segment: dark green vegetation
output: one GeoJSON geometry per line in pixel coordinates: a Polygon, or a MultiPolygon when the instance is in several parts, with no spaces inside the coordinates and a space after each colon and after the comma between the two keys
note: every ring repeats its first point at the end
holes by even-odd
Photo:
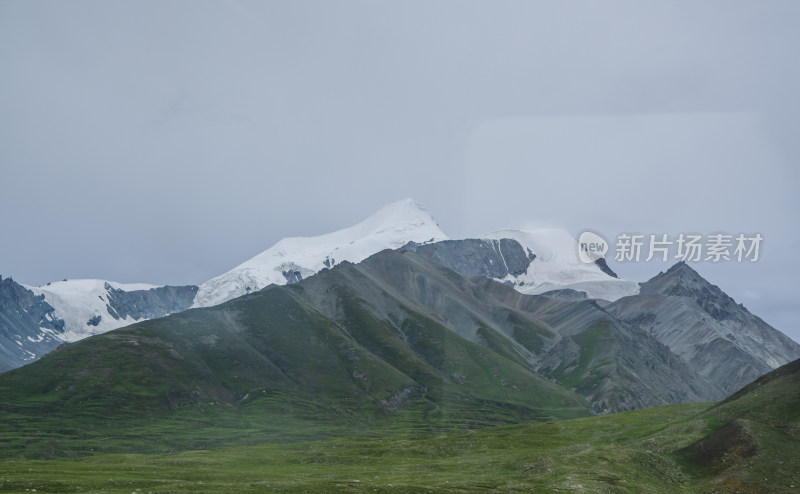
{"type": "Polygon", "coordinates": [[[0,490],[50,492],[221,492],[384,492],[402,493],[447,492],[451,493],[569,491],[596,492],[659,492],[689,487],[689,480],[674,459],[660,453],[645,452],[657,448],[673,448],[688,443],[706,426],[696,415],[703,405],[679,405],[576,420],[424,434],[394,434],[379,438],[340,438],[314,442],[195,451],[173,455],[102,455],[75,460],[25,461],[0,461],[0,490]],[[660,430],[670,421],[676,422],[667,436],[660,430]]]}
{"type": "Polygon", "coordinates": [[[796,360],[760,378],[709,410],[704,415],[714,431],[677,453],[688,472],[714,485],[718,492],[797,492],[800,488],[800,360],[796,360]]]}
{"type": "Polygon", "coordinates": [[[578,492],[624,492],[797,493],[800,468],[800,360],[766,376],[725,401],[710,407],[705,404],[675,405],[588,418],[436,433],[388,432],[380,437],[353,437],[287,444],[274,444],[187,452],[174,455],[124,455],[108,454],[70,460],[7,460],[0,463],[0,491],[17,492],[34,489],[38,492],[361,492],[365,493],[578,492]]]}

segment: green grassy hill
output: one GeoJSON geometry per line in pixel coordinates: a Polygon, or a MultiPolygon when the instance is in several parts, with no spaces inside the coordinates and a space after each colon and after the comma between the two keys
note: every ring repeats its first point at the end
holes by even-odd
{"type": "Polygon", "coordinates": [[[674,405],[580,419],[428,433],[393,431],[379,437],[343,437],[317,441],[193,451],[172,455],[129,455],[107,454],[68,460],[0,460],[0,492],[148,492],[171,493],[237,492],[460,493],[586,492],[599,493],[785,493],[798,492],[798,401],[800,397],[799,360],[770,374],[720,404],[674,405]]]}
{"type": "Polygon", "coordinates": [[[713,492],[797,492],[800,488],[800,359],[763,376],[703,414],[713,431],[679,452],[679,456],[689,472],[708,483],[713,492]]]}
{"type": "Polygon", "coordinates": [[[367,434],[395,429],[439,430],[575,417],[589,415],[585,402],[575,394],[535,374],[520,362],[469,341],[361,277],[357,290],[352,289],[355,266],[345,265],[315,277],[313,288],[328,293],[328,299],[307,293],[304,284],[272,288],[211,308],[193,310],[83,340],[31,365],[0,375],[0,456],[48,458],[108,452],[168,452],[217,446],[300,440],[346,434],[367,434]],[[335,306],[335,317],[328,316],[315,306],[325,299],[335,306]]]}

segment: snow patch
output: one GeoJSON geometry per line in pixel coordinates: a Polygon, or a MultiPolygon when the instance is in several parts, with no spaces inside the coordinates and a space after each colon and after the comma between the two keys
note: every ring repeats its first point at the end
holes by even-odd
{"type": "Polygon", "coordinates": [[[37,295],[45,295],[45,301],[54,308],[56,317],[62,319],[65,324],[64,332],[57,335],[59,339],[68,342],[73,342],[95,334],[103,333],[115,329],[129,325],[145,319],[126,318],[117,320],[109,315],[106,305],[108,293],[106,286],[124,291],[147,290],[158,287],[156,285],[137,283],[120,283],[96,279],[77,279],[55,282],[37,287],[25,286],[37,295]],[[89,326],[88,321],[97,315],[101,316],[98,326],[89,326]]]}
{"type": "Polygon", "coordinates": [[[520,243],[524,250],[533,252],[536,256],[525,274],[518,276],[510,275],[499,281],[510,282],[518,292],[529,294],[540,294],[551,290],[568,288],[586,292],[589,297],[613,301],[625,296],[637,294],[639,290],[638,283],[614,278],[603,272],[597,265],[584,263],[578,258],[578,244],[576,239],[565,230],[557,229],[539,229],[530,231],[510,230],[503,230],[486,234],[479,237],[486,240],[513,239],[520,243]]]}

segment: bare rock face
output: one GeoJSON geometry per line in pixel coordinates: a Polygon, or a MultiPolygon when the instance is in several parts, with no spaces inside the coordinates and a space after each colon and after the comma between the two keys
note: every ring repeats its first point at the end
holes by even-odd
{"type": "Polygon", "coordinates": [[[623,298],[606,307],[607,311],[628,324],[651,334],[689,365],[692,369],[730,394],[764,374],[800,357],[800,346],[737,303],[716,286],[711,284],[685,263],[681,262],[643,284],[638,295],[623,298]]]}
{"type": "Polygon", "coordinates": [[[546,351],[537,366],[538,373],[555,381],[585,397],[596,413],[614,412],[667,404],[719,400],[725,395],[722,390],[692,370],[666,347],[650,335],[615,318],[609,314],[594,300],[574,301],[570,302],[547,297],[549,301],[529,306],[529,310],[540,321],[557,332],[561,337],[554,346],[546,351]]]}
{"type": "Polygon", "coordinates": [[[107,311],[110,316],[119,319],[129,317],[136,320],[157,318],[188,309],[192,304],[198,290],[197,286],[190,285],[184,286],[164,286],[143,290],[128,291],[117,289],[106,283],[107,297],[107,311]]]}
{"type": "Polygon", "coordinates": [[[64,328],[64,322],[55,315],[53,307],[46,303],[42,295],[37,296],[32,292],[10,278],[0,279],[0,373],[12,369],[33,361],[58,347],[62,342],[57,336],[64,328]]]}
{"type": "Polygon", "coordinates": [[[447,240],[429,244],[418,244],[411,241],[402,248],[406,250],[411,250],[422,256],[427,258],[442,266],[458,272],[466,276],[483,276],[495,279],[502,279],[509,275],[516,276],[525,274],[531,262],[536,256],[530,252],[526,253],[518,241],[511,239],[464,239],[462,240],[447,240]]]}

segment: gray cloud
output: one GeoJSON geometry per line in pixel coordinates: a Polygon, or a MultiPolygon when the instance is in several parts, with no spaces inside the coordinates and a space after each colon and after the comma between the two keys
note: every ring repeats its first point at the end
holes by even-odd
{"type": "MultiPolygon", "coordinates": [[[[698,269],[766,320],[800,340],[794,289],[800,270],[794,254],[800,244],[792,216],[797,212],[799,104],[800,71],[794,49],[800,42],[795,22],[800,6],[795,1],[739,2],[194,2],[4,1],[0,1],[0,232],[0,273],[30,284],[77,276],[169,283],[197,283],[226,270],[288,235],[312,235],[347,226],[389,201],[410,196],[427,205],[451,237],[545,221],[577,233],[588,226],[609,235],[638,229],[645,233],[725,230],[764,233],[764,258],[752,266],[702,264],[698,269]]],[[[643,280],[663,268],[656,264],[614,266],[627,277],[643,280]]]]}

